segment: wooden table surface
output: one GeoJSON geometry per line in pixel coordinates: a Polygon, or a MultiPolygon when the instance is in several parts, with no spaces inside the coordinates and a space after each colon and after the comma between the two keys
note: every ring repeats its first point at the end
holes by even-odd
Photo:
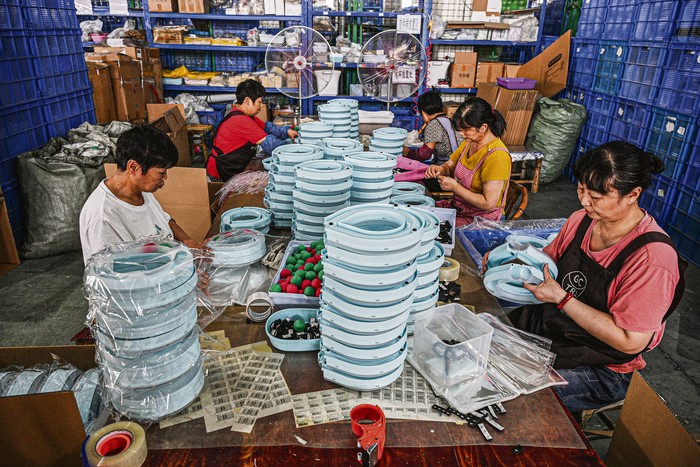
{"type": "MultiPolygon", "coordinates": [[[[488,445],[474,428],[452,423],[398,420],[387,420],[387,443],[380,465],[511,465],[520,466],[543,465],[561,466],[604,465],[573,419],[550,388],[504,403],[508,412],[499,419],[506,428],[504,433],[495,433],[493,442],[488,445]],[[522,442],[522,449],[513,449],[522,442]]],[[[357,451],[349,422],[337,422],[296,429],[291,410],[257,420],[252,433],[248,435],[222,430],[206,434],[202,418],[161,430],[156,426],[149,427],[147,434],[149,449],[146,465],[174,466],[225,465],[247,466],[340,465],[355,466],[357,451]],[[300,445],[294,438],[294,433],[309,442],[307,446],[300,445]]],[[[338,387],[324,380],[314,352],[286,353],[281,369],[292,395],[338,387]]],[[[452,257],[463,263],[459,281],[462,285],[461,303],[475,305],[477,312],[488,312],[507,320],[497,303],[485,290],[479,277],[466,271],[464,266],[474,266],[460,245],[456,245],[452,257]]],[[[246,323],[240,307],[231,307],[206,330],[224,330],[234,346],[265,340],[264,324],[246,323]]],[[[237,195],[226,200],[220,212],[239,206],[262,206],[261,195],[237,195]]],[[[216,217],[210,234],[218,232],[220,216],[216,217]]]]}

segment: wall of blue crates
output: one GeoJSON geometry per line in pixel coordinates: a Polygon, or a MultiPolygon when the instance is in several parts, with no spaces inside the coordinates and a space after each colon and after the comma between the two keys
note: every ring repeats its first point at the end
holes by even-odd
{"type": "Polygon", "coordinates": [[[4,195],[15,240],[19,245],[24,237],[22,207],[16,165],[16,156],[44,145],[50,138],[65,136],[68,130],[86,121],[95,122],[92,93],[84,59],[79,25],[72,0],[0,0],[0,95],[0,186],[4,195]]]}
{"type": "Polygon", "coordinates": [[[578,143],[577,150],[564,173],[573,180],[572,163],[590,148],[611,140],[625,140],[663,158],[665,169],[642,196],[640,204],[651,213],[672,238],[681,254],[700,267],[700,134],[698,119],[700,112],[700,0],[633,1],[629,0],[593,0],[583,3],[576,37],[572,40],[571,62],[568,87],[563,96],[586,106],[589,115],[578,143]]]}

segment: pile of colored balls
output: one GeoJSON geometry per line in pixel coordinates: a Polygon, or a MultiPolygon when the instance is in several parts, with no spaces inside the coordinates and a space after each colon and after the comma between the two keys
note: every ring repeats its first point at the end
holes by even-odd
{"type": "Polygon", "coordinates": [[[321,257],[321,252],[324,248],[324,244],[322,240],[318,240],[308,245],[300,245],[287,257],[285,266],[280,272],[278,281],[270,286],[270,292],[276,292],[298,294],[303,294],[310,297],[316,297],[320,296],[324,272],[321,257]]]}

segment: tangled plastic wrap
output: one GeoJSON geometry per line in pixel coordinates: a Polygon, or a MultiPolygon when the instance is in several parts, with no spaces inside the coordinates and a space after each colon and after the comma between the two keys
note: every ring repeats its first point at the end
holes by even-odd
{"type": "Polygon", "coordinates": [[[264,191],[268,184],[268,171],[245,171],[236,175],[227,181],[217,193],[217,198],[221,206],[228,196],[233,193],[242,194],[251,194],[260,193],[264,191]]]}

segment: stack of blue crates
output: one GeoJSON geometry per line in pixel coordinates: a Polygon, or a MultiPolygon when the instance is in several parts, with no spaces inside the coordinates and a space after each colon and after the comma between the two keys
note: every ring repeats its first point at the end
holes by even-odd
{"type": "Polygon", "coordinates": [[[573,180],[572,167],[575,160],[588,150],[610,140],[628,141],[663,159],[666,168],[643,194],[640,202],[668,232],[682,254],[696,265],[700,265],[700,134],[698,119],[700,112],[700,0],[633,1],[629,0],[591,0],[583,3],[577,34],[573,41],[569,86],[563,96],[586,106],[589,114],[575,152],[563,173],[573,180]]]}
{"type": "Polygon", "coordinates": [[[44,145],[50,137],[65,136],[68,130],[86,121],[95,122],[92,93],[83,56],[80,31],[73,0],[0,0],[0,111],[0,184],[6,203],[15,240],[19,245],[24,235],[20,190],[17,176],[16,159],[17,155],[44,145]]]}

